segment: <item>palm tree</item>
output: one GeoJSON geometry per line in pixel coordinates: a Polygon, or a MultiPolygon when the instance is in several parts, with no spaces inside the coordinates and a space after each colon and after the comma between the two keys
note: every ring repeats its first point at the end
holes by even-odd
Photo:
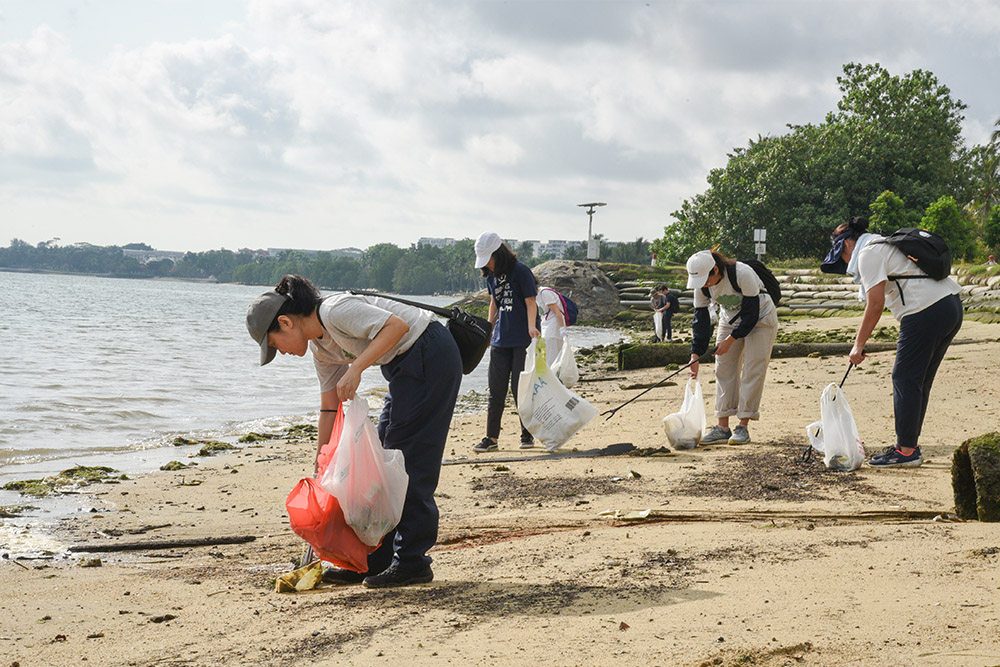
{"type": "Polygon", "coordinates": [[[1000,204],[1000,118],[995,123],[996,129],[992,132],[990,142],[984,146],[975,148],[973,167],[977,173],[976,177],[978,182],[972,200],[968,205],[968,210],[980,226],[988,219],[993,209],[1000,204]]]}

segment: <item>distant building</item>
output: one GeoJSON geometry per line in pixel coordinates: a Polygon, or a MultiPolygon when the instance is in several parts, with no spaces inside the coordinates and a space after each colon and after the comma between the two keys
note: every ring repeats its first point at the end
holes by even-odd
{"type": "Polygon", "coordinates": [[[571,247],[578,247],[582,246],[582,242],[578,241],[558,240],[550,240],[544,243],[540,243],[536,251],[536,256],[547,254],[551,254],[556,258],[562,258],[567,250],[571,247]]]}
{"type": "Polygon", "coordinates": [[[318,252],[326,252],[335,257],[339,257],[343,256],[356,258],[360,258],[363,253],[361,249],[353,247],[334,249],[324,251],[313,249],[277,248],[268,248],[266,253],[270,256],[277,256],[285,251],[290,250],[304,254],[311,258],[315,258],[318,252]]]}
{"type": "Polygon", "coordinates": [[[182,251],[143,250],[123,249],[122,251],[125,256],[135,258],[139,263],[144,265],[150,262],[168,259],[175,263],[181,259],[187,253],[182,251]]]}
{"type": "Polygon", "coordinates": [[[417,243],[417,247],[426,246],[441,248],[455,244],[456,240],[451,238],[420,237],[417,243]]]}

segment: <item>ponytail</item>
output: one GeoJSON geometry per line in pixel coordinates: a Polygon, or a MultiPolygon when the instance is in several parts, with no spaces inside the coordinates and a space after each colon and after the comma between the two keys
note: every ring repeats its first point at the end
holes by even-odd
{"type": "Polygon", "coordinates": [[[318,290],[307,278],[292,273],[284,276],[274,289],[279,294],[288,297],[275,316],[268,331],[275,331],[279,329],[278,317],[282,315],[290,315],[304,317],[311,315],[316,309],[322,300],[318,290]]]}
{"type": "Polygon", "coordinates": [[[858,216],[850,218],[847,222],[839,224],[830,237],[835,238],[846,232],[850,232],[846,239],[856,240],[863,234],[868,232],[869,221],[866,217],[858,216]]]}

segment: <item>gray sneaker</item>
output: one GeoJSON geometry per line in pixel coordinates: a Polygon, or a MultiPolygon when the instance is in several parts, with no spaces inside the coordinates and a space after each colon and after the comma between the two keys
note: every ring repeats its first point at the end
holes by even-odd
{"type": "Polygon", "coordinates": [[[746,444],[750,442],[750,436],[747,427],[742,425],[737,425],[733,430],[732,437],[729,438],[728,443],[735,445],[746,444]]]}
{"type": "Polygon", "coordinates": [[[708,432],[704,434],[701,440],[701,445],[717,444],[728,442],[733,433],[728,428],[724,429],[715,424],[708,432]]]}

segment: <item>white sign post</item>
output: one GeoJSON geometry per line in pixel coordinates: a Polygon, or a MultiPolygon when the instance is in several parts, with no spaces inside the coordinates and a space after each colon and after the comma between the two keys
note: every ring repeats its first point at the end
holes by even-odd
{"type": "Polygon", "coordinates": [[[757,256],[757,260],[760,261],[762,255],[766,254],[766,229],[755,229],[753,233],[753,239],[755,243],[755,253],[757,256]]]}

